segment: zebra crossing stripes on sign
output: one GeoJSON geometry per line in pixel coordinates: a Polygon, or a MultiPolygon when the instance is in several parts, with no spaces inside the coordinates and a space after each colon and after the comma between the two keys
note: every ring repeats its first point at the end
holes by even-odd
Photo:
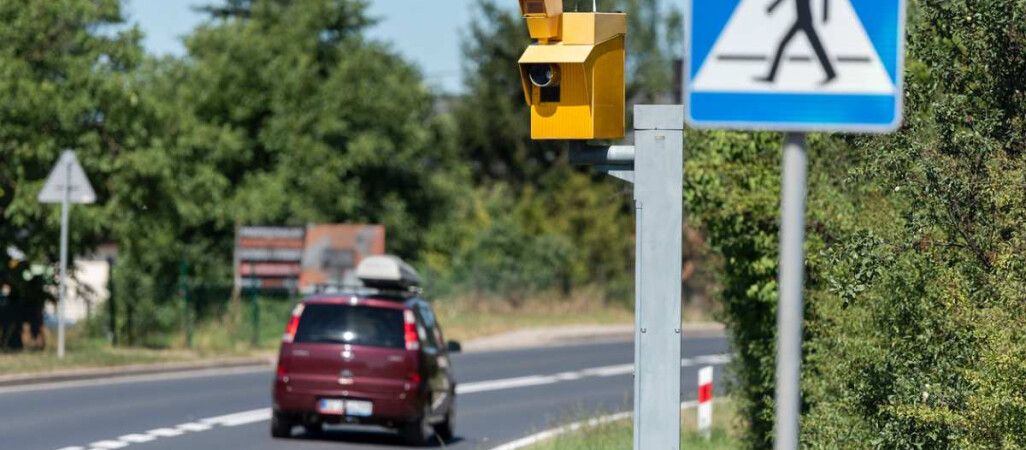
{"type": "Polygon", "coordinates": [[[901,120],[902,75],[905,0],[690,0],[688,16],[688,58],[686,94],[687,119],[690,125],[701,128],[773,129],[791,131],[836,131],[885,132],[898,128],[901,120]]]}

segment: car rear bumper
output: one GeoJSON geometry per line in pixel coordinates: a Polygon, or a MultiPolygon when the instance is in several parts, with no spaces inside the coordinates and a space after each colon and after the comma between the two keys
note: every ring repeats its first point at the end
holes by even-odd
{"type": "Polygon", "coordinates": [[[417,390],[395,392],[370,392],[362,391],[356,387],[349,389],[302,391],[290,389],[278,382],[274,394],[274,409],[280,413],[302,416],[308,420],[316,418],[318,422],[335,423],[370,423],[403,422],[415,419],[422,411],[417,402],[417,390]],[[322,414],[318,413],[318,402],[325,398],[370,401],[373,405],[372,415],[368,417],[355,417],[342,415],[322,414]]]}

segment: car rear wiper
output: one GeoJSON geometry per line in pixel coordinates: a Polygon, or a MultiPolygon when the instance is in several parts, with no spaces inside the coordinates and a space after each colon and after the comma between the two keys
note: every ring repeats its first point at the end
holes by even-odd
{"type": "Polygon", "coordinates": [[[344,344],[348,342],[341,338],[324,335],[316,335],[307,337],[307,342],[314,343],[339,343],[344,344]]]}

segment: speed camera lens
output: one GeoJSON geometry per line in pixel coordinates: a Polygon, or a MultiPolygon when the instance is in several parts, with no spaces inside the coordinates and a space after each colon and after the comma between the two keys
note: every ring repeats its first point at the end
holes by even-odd
{"type": "Polygon", "coordinates": [[[535,64],[530,67],[529,72],[529,77],[533,85],[540,87],[549,87],[557,85],[559,80],[559,74],[557,66],[550,64],[535,64]]]}

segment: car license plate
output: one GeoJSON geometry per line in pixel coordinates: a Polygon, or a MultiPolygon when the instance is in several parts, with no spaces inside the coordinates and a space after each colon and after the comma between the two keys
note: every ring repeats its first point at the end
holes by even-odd
{"type": "Polygon", "coordinates": [[[344,401],[337,399],[321,399],[318,403],[318,412],[324,414],[342,415],[345,411],[344,401]]]}
{"type": "Polygon", "coordinates": [[[347,414],[351,416],[366,417],[371,416],[373,411],[373,404],[369,401],[361,401],[349,400],[345,402],[345,410],[347,414]]]}

